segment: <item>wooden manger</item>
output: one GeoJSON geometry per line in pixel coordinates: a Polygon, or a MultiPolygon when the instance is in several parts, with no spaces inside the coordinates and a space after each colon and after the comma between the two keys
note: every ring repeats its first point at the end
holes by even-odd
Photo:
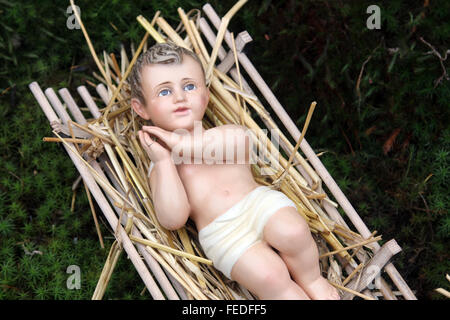
{"type": "Polygon", "coordinates": [[[94,74],[100,83],[95,86],[96,96],[92,96],[85,86],[78,87],[77,92],[87,108],[80,108],[66,87],[58,90],[59,97],[51,87],[43,91],[35,81],[29,87],[49,121],[55,136],[46,140],[61,142],[82,177],[102,246],[102,238],[91,199],[92,195],[112,229],[116,240],[112,246],[92,299],[101,299],[121,252],[125,250],[153,299],[255,299],[252,294],[236,283],[227,279],[213,267],[211,261],[205,258],[198,242],[197,233],[192,223],[176,231],[168,231],[160,226],[155,216],[147,175],[149,160],[136,137],[141,124],[131,110],[129,101],[130,91],[126,79],[139,54],[147,48],[149,35],[157,42],[171,41],[197,52],[204,66],[211,93],[211,100],[203,120],[205,128],[231,123],[244,125],[251,129],[257,163],[251,165],[256,182],[279,189],[295,202],[299,211],[308,223],[319,248],[322,272],[339,291],[343,299],[351,299],[357,296],[364,299],[417,299],[390,260],[401,249],[393,238],[382,246],[378,242],[382,238],[369,230],[308,143],[299,130],[242,50],[252,37],[244,30],[235,37],[227,29],[230,19],[246,1],[241,0],[221,19],[210,4],[203,6],[204,18],[198,11],[192,16],[179,9],[183,31],[177,33],[157,12],[151,22],[141,15],[137,19],[147,32],[136,50],[132,49],[133,58],[129,61],[125,48],[121,48],[119,62],[114,54],[103,53],[103,60],[97,57],[81,19],[74,10],[101,76],[94,74]],[[284,125],[291,137],[286,137],[272,119],[272,113],[265,108],[265,104],[269,105],[284,125]],[[268,137],[267,132],[280,136],[279,145],[289,159],[285,158],[268,137]],[[261,127],[254,121],[257,117],[266,127],[261,127]],[[248,82],[248,77],[258,92],[254,92],[248,82]],[[345,213],[345,218],[338,212],[339,205],[345,213]],[[91,113],[87,120],[85,116],[87,110],[91,113]],[[291,144],[290,139],[296,142],[295,146],[291,144]],[[299,153],[299,148],[306,158],[299,153]]]}

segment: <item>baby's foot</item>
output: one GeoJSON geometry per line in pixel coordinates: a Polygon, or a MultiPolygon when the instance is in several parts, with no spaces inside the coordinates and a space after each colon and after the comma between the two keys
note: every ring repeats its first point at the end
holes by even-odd
{"type": "Polygon", "coordinates": [[[304,287],[311,299],[316,300],[340,300],[339,294],[336,288],[334,288],[324,277],[320,277],[308,285],[304,287]]]}

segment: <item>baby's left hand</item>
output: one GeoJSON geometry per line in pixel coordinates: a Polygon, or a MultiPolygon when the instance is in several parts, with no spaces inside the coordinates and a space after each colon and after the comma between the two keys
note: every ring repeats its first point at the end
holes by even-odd
{"type": "Polygon", "coordinates": [[[167,147],[171,150],[178,144],[181,142],[184,137],[178,133],[167,131],[161,128],[154,126],[142,126],[142,130],[148,133],[152,136],[154,136],[161,140],[162,140],[167,147]]]}

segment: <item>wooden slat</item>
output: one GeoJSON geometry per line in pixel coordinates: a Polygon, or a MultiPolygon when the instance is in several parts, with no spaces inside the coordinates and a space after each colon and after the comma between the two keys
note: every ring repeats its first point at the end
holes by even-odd
{"type": "MultiPolygon", "coordinates": [[[[349,288],[358,292],[360,292],[364,289],[375,280],[375,285],[382,286],[382,281],[377,281],[377,277],[379,277],[382,269],[393,256],[401,251],[400,247],[394,239],[384,244],[381,248],[373,257],[362,271],[361,275],[358,277],[353,279],[347,286],[349,288]]],[[[353,296],[352,294],[348,293],[344,295],[343,300],[350,300],[353,296]]]]}

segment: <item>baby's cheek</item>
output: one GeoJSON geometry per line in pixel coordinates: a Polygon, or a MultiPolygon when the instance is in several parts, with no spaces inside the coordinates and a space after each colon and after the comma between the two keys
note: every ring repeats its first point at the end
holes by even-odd
{"type": "Polygon", "coordinates": [[[202,100],[202,104],[204,107],[205,110],[209,102],[209,97],[206,93],[204,96],[203,94],[202,100]]]}
{"type": "Polygon", "coordinates": [[[162,111],[165,109],[158,105],[152,105],[151,108],[148,109],[151,115],[154,119],[160,119],[164,116],[164,112],[162,111]]]}

